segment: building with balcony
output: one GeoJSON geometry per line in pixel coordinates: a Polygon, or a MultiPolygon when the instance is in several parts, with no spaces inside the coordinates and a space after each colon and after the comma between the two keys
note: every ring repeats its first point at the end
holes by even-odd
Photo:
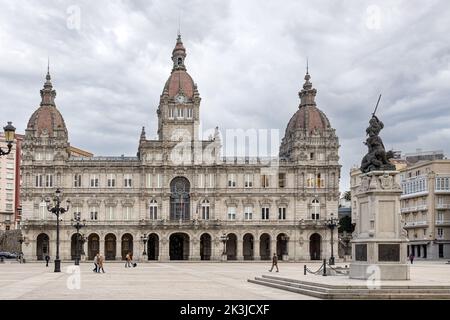
{"type": "MultiPolygon", "coordinates": [[[[15,134],[15,138],[12,147],[11,152],[7,155],[0,157],[0,230],[10,230],[17,229],[20,221],[21,204],[20,197],[20,193],[21,173],[20,169],[21,159],[21,146],[24,136],[19,134],[15,134]]],[[[0,134],[0,145],[3,150],[7,151],[7,145],[3,134],[0,134]]]]}
{"type": "MultiPolygon", "coordinates": [[[[300,102],[297,110],[288,123],[279,151],[279,157],[222,157],[222,136],[217,128],[208,140],[199,140],[200,104],[201,100],[197,86],[187,71],[185,63],[186,50],[179,35],[172,56],[172,72],[164,86],[157,109],[158,125],[156,129],[158,136],[156,140],[147,139],[145,129],[141,133],[136,157],[106,157],[89,155],[70,148],[69,133],[64,120],[55,103],[55,93],[49,72],[41,94],[42,102],[29,120],[23,144],[23,214],[22,229],[26,238],[23,249],[26,258],[30,260],[42,259],[47,254],[55,256],[56,220],[46,209],[45,198],[51,196],[57,187],[62,190],[64,198],[71,198],[71,209],[61,218],[61,259],[74,259],[77,244],[75,231],[70,220],[79,214],[88,224],[82,231],[86,240],[82,247],[87,259],[92,259],[99,250],[109,260],[121,260],[130,250],[137,259],[164,261],[175,260],[222,260],[225,255],[228,260],[252,260],[269,259],[275,252],[284,260],[319,260],[330,256],[331,233],[324,222],[338,212],[340,167],[338,153],[339,145],[338,138],[324,113],[316,107],[316,94],[307,71],[303,87],[299,93],[300,102]],[[145,249],[141,238],[145,235],[147,240],[145,249]]],[[[334,249],[337,253],[337,233],[334,233],[334,249]]]]}
{"type": "Polygon", "coordinates": [[[403,191],[401,198],[401,211],[404,222],[404,227],[407,231],[410,242],[408,246],[408,253],[413,253],[416,257],[429,259],[450,258],[450,160],[443,159],[441,151],[431,155],[439,159],[417,161],[400,171],[400,178],[403,191]]]}

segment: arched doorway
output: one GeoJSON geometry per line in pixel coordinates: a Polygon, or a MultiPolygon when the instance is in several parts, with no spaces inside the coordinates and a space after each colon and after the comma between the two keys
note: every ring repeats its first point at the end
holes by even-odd
{"type": "Polygon", "coordinates": [[[310,256],[311,260],[320,260],[321,258],[321,237],[319,234],[315,233],[310,236],[310,256]]]}
{"type": "Polygon", "coordinates": [[[288,255],[288,241],[289,239],[286,234],[282,233],[277,236],[277,242],[276,247],[277,255],[280,260],[282,259],[283,255],[288,255]]]}
{"type": "Polygon", "coordinates": [[[190,220],[190,182],[184,177],[176,177],[171,181],[170,186],[171,193],[170,200],[170,220],[190,220]]]}
{"type": "Polygon", "coordinates": [[[44,259],[46,255],[50,255],[49,248],[49,237],[47,234],[43,233],[42,233],[38,235],[36,243],[37,247],[36,253],[37,257],[37,260],[44,260],[44,259]]]}
{"type": "Polygon", "coordinates": [[[211,256],[211,237],[209,234],[205,233],[201,235],[200,240],[200,252],[201,260],[210,260],[211,256]]]}
{"type": "Polygon", "coordinates": [[[170,260],[188,260],[189,258],[189,237],[187,234],[183,233],[175,233],[170,236],[169,241],[169,250],[170,260]]]}
{"type": "Polygon", "coordinates": [[[226,246],[227,260],[236,260],[237,258],[237,236],[234,234],[232,233],[227,235],[228,239],[226,243],[226,246]]]}
{"type": "Polygon", "coordinates": [[[89,260],[93,260],[96,254],[99,253],[100,246],[99,243],[99,237],[97,234],[93,233],[94,234],[90,234],[88,238],[88,258],[89,260]]]}
{"type": "Polygon", "coordinates": [[[253,260],[253,244],[254,238],[252,234],[245,234],[243,238],[243,252],[244,260],[253,260]]]}
{"type": "Polygon", "coordinates": [[[126,255],[129,253],[133,254],[133,238],[131,234],[127,233],[123,235],[121,241],[121,246],[122,260],[124,260],[126,259],[126,255]]]}
{"type": "Polygon", "coordinates": [[[72,235],[71,240],[71,258],[72,260],[76,260],[77,256],[80,259],[82,252],[82,239],[81,234],[78,234],[76,233],[72,235]],[[78,237],[78,242],[77,240],[78,237]]]}
{"type": "Polygon", "coordinates": [[[265,233],[260,236],[260,254],[261,260],[269,260],[271,259],[270,252],[271,251],[270,246],[271,239],[269,234],[265,233]]]}
{"type": "Polygon", "coordinates": [[[116,237],[115,235],[110,233],[105,236],[105,259],[108,260],[115,260],[116,256],[116,237]]]}
{"type": "Polygon", "coordinates": [[[148,260],[158,260],[159,258],[159,236],[156,234],[153,233],[149,235],[148,239],[147,250],[148,260]]]}

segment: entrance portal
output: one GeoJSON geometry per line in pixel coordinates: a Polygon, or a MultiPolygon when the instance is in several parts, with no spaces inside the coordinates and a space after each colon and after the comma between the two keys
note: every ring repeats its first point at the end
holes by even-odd
{"type": "Polygon", "coordinates": [[[188,260],[189,258],[189,237],[187,234],[183,233],[175,233],[170,236],[169,242],[170,242],[169,246],[170,246],[169,250],[170,260],[188,260]]]}
{"type": "Polygon", "coordinates": [[[201,260],[210,260],[211,258],[211,237],[209,234],[205,233],[200,237],[200,252],[201,260]]]}
{"type": "Polygon", "coordinates": [[[321,237],[319,234],[315,233],[310,236],[310,254],[311,260],[320,260],[321,258],[321,253],[320,255],[321,247],[321,237]]]}
{"type": "Polygon", "coordinates": [[[159,258],[159,239],[158,235],[153,233],[149,235],[147,248],[148,260],[158,260],[159,258]]]}
{"type": "Polygon", "coordinates": [[[37,238],[37,251],[36,249],[37,260],[44,260],[45,256],[48,255],[49,255],[49,237],[47,234],[41,233],[43,234],[39,234],[37,238]]]}

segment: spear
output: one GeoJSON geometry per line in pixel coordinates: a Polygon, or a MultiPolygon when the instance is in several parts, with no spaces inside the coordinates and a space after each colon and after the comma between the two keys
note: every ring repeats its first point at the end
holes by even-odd
{"type": "Polygon", "coordinates": [[[380,94],[375,108],[373,114],[372,112],[372,116],[376,116],[375,115],[376,112],[381,98],[381,94],[380,94]]]}

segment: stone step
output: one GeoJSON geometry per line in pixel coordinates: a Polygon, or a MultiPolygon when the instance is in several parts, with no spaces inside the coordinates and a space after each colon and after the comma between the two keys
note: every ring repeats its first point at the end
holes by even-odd
{"type": "MultiPolygon", "coordinates": [[[[367,289],[367,285],[341,285],[337,284],[335,285],[327,283],[320,283],[302,280],[282,277],[278,276],[262,275],[263,278],[278,280],[281,280],[289,282],[298,283],[306,285],[311,285],[325,288],[334,289],[367,289]]],[[[400,289],[446,289],[450,290],[450,285],[425,285],[427,286],[419,285],[382,285],[379,289],[393,289],[391,288],[400,289]]]]}
{"type": "Polygon", "coordinates": [[[362,288],[354,289],[355,288],[348,289],[322,288],[324,287],[307,284],[302,284],[288,281],[284,280],[279,280],[264,278],[260,278],[256,277],[255,280],[287,286],[295,288],[299,288],[329,294],[348,294],[350,290],[354,294],[371,294],[375,293],[380,294],[401,294],[407,292],[411,294],[427,294],[431,293],[436,294],[445,294],[450,297],[450,288],[442,288],[432,289],[425,287],[416,288],[412,289],[404,289],[395,287],[387,289],[370,289],[366,287],[361,289],[362,288]]]}
{"type": "Polygon", "coordinates": [[[391,286],[388,288],[381,289],[355,288],[351,286],[344,286],[347,288],[335,288],[328,285],[326,289],[322,284],[310,283],[299,283],[302,281],[291,281],[284,279],[277,279],[273,276],[265,276],[261,277],[255,277],[255,279],[249,279],[248,282],[288,291],[311,296],[322,299],[450,299],[450,289],[443,287],[433,288],[421,286],[415,286],[415,288],[406,288],[391,286]]]}

